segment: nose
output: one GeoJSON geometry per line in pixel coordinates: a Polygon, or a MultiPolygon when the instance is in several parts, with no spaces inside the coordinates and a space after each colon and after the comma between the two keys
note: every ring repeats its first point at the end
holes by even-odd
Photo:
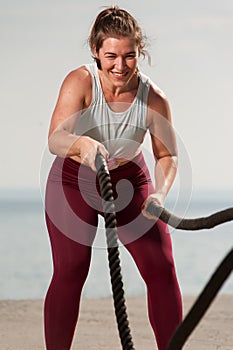
{"type": "Polygon", "coordinates": [[[115,64],[116,67],[119,72],[120,70],[120,72],[124,70],[125,64],[125,60],[124,58],[119,56],[120,57],[117,57],[115,64]]]}

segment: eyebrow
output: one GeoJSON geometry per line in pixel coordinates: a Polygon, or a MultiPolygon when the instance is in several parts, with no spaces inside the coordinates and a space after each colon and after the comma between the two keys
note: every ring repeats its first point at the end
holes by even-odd
{"type": "MultiPolygon", "coordinates": [[[[104,55],[116,55],[116,53],[112,52],[105,52],[104,55]]],[[[128,52],[124,55],[136,54],[136,51],[129,51],[131,52],[128,52]]]]}

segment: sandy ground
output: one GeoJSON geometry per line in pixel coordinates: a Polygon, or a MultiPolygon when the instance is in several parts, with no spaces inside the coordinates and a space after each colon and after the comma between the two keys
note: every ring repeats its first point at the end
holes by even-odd
{"type": "MultiPolygon", "coordinates": [[[[0,301],[0,350],[45,350],[43,332],[43,300],[31,300],[7,301],[0,301]]],[[[111,299],[83,299],[82,301],[79,325],[75,335],[72,350],[118,350],[122,349],[120,343],[111,299]]],[[[185,344],[184,349],[189,350],[233,350],[233,295],[221,295],[216,298],[204,317],[185,344]]],[[[157,350],[147,318],[146,303],[144,296],[139,298],[127,298],[127,307],[133,340],[136,350],[157,350]]],[[[184,313],[187,313],[195,298],[191,297],[184,297],[184,313]]]]}

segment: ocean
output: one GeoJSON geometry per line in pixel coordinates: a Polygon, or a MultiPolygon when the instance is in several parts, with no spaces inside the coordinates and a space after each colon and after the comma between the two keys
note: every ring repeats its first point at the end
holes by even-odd
{"type": "MultiPolygon", "coordinates": [[[[43,201],[39,193],[26,190],[19,191],[2,191],[0,199],[0,299],[31,299],[44,298],[52,275],[52,266],[50,246],[44,219],[43,201]]],[[[233,245],[233,221],[209,230],[191,232],[171,229],[171,233],[176,267],[181,290],[183,295],[195,295],[199,294],[217,266],[233,245]]],[[[111,290],[106,249],[101,242],[105,241],[103,234],[103,221],[100,221],[100,226],[94,246],[90,271],[83,292],[83,297],[90,298],[111,297],[111,290]]],[[[185,217],[191,217],[204,216],[225,208],[233,206],[232,191],[220,192],[212,191],[192,196],[185,217]]],[[[140,296],[145,294],[145,286],[128,252],[120,244],[120,253],[123,279],[126,296],[140,296]]],[[[230,275],[219,293],[233,293],[233,279],[230,275]]],[[[172,200],[168,200],[167,207],[172,207],[172,200]]]]}

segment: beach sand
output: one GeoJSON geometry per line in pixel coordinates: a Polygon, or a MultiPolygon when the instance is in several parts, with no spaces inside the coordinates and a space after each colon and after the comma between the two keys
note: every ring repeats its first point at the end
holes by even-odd
{"type": "MultiPolygon", "coordinates": [[[[43,300],[24,300],[14,301],[2,300],[0,303],[0,350],[44,350],[43,323],[43,300]]],[[[122,349],[120,343],[113,308],[112,299],[104,298],[106,299],[83,299],[81,306],[79,325],[75,334],[72,350],[118,350],[122,349]]],[[[221,295],[216,298],[207,312],[184,346],[184,349],[191,350],[233,350],[233,295],[221,295]]],[[[146,301],[144,297],[136,298],[127,298],[126,301],[130,324],[134,345],[136,350],[157,350],[147,318],[146,301]]],[[[189,310],[196,297],[184,297],[184,315],[189,310]]]]}

